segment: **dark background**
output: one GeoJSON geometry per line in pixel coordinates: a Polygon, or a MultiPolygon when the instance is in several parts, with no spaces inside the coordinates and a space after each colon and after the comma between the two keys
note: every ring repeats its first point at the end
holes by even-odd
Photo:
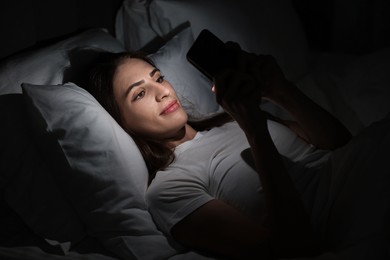
{"type": "Polygon", "coordinates": [[[291,0],[301,20],[307,35],[309,45],[313,48],[324,51],[334,51],[356,53],[364,53],[376,50],[390,45],[390,1],[386,0],[291,0]]]}
{"type": "MultiPolygon", "coordinates": [[[[115,15],[123,0],[69,0],[65,1],[49,0],[1,0],[0,5],[0,26],[1,30],[0,51],[0,59],[24,49],[51,43],[88,28],[95,27],[104,27],[114,34],[115,15]]],[[[291,0],[301,20],[306,33],[309,44],[312,49],[322,51],[337,51],[355,53],[363,53],[375,50],[390,45],[390,1],[386,0],[291,0]]],[[[208,1],[204,0],[206,6],[208,1]]],[[[221,8],[224,2],[221,1],[221,8]]]]}
{"type": "Polygon", "coordinates": [[[33,46],[40,46],[52,43],[88,28],[95,27],[104,27],[114,34],[114,29],[115,15],[123,0],[68,0],[64,1],[52,0],[2,0],[0,3],[0,27],[1,31],[0,50],[0,58],[2,58],[23,49],[33,46]]]}

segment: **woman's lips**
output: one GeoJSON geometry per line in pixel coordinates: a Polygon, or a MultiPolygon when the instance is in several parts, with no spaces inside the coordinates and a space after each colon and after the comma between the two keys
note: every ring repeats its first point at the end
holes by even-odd
{"type": "Polygon", "coordinates": [[[175,100],[171,102],[162,110],[161,115],[163,115],[171,113],[175,111],[180,107],[179,103],[175,100]]]}

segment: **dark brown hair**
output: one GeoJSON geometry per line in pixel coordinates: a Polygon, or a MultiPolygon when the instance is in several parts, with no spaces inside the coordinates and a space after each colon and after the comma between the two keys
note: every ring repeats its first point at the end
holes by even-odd
{"type": "MultiPolygon", "coordinates": [[[[158,140],[147,139],[130,132],[124,127],[120,110],[114,96],[113,89],[113,80],[117,67],[123,63],[125,59],[132,58],[141,59],[156,67],[152,61],[143,53],[135,53],[123,52],[121,53],[101,53],[96,64],[91,69],[88,74],[88,82],[86,88],[111,115],[128,133],[131,136],[138,147],[144,159],[149,172],[149,181],[151,181],[156,173],[158,171],[167,167],[175,159],[173,150],[169,148],[163,143],[158,140]]],[[[199,131],[208,130],[213,127],[222,125],[232,119],[225,112],[212,117],[204,120],[193,122],[188,122],[195,130],[199,131]]]]}

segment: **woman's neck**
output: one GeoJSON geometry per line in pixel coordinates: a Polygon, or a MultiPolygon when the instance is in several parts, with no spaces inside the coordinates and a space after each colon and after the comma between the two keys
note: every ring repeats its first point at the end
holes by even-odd
{"type": "Polygon", "coordinates": [[[166,143],[168,147],[172,149],[185,142],[191,140],[196,136],[197,132],[197,131],[188,124],[186,124],[180,131],[177,136],[176,138],[170,140],[166,143]]]}

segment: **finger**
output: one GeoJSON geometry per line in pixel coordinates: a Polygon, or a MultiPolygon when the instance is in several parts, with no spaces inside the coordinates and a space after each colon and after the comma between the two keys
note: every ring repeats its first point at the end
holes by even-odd
{"type": "Polygon", "coordinates": [[[238,103],[242,102],[252,96],[256,95],[257,89],[255,83],[255,81],[251,75],[242,72],[232,71],[224,78],[223,86],[217,96],[217,100],[220,104],[227,103],[227,104],[234,103],[238,103]]]}
{"type": "Polygon", "coordinates": [[[213,81],[214,83],[214,91],[216,95],[217,102],[220,103],[221,103],[223,97],[228,88],[229,82],[231,82],[232,74],[233,76],[233,71],[229,69],[224,69],[226,70],[223,70],[216,75],[215,76],[213,81]]]}
{"type": "Polygon", "coordinates": [[[224,100],[227,102],[231,102],[243,100],[254,92],[253,80],[252,79],[249,75],[242,73],[236,73],[234,77],[231,78],[230,84],[224,94],[224,100]]]}
{"type": "Polygon", "coordinates": [[[249,72],[257,60],[257,55],[254,55],[256,54],[245,52],[247,51],[240,50],[240,51],[233,53],[229,53],[229,54],[232,58],[233,64],[232,68],[233,68],[242,72],[249,72]]]}
{"type": "Polygon", "coordinates": [[[220,74],[216,79],[216,95],[217,101],[220,105],[231,103],[235,100],[242,99],[242,96],[250,92],[248,91],[247,80],[244,78],[248,76],[243,74],[236,71],[230,70],[226,70],[225,73],[220,74]]]}
{"type": "Polygon", "coordinates": [[[247,70],[254,76],[259,86],[259,87],[263,87],[266,82],[268,81],[270,72],[270,63],[272,56],[270,55],[255,55],[255,60],[251,67],[247,70]]]}
{"type": "Polygon", "coordinates": [[[264,55],[256,55],[253,62],[251,67],[249,69],[248,67],[248,72],[255,78],[257,82],[259,87],[261,87],[263,80],[263,71],[265,62],[264,55]]]}

